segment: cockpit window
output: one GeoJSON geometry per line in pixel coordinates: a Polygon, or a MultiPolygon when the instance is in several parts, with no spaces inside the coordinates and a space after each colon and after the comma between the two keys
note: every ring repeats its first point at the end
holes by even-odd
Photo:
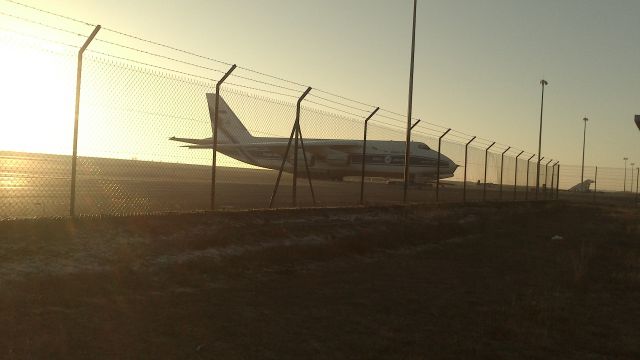
{"type": "Polygon", "coordinates": [[[425,144],[422,143],[418,145],[418,149],[426,150],[430,150],[430,148],[425,144]]]}

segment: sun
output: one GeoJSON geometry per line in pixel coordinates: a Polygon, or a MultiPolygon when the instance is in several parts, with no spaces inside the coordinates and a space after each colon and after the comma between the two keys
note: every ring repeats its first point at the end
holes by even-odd
{"type": "Polygon", "coordinates": [[[54,45],[35,44],[14,34],[4,32],[0,32],[0,98],[2,102],[0,109],[0,150],[68,154],[71,150],[71,140],[73,136],[73,127],[75,96],[75,75],[76,61],[70,48],[54,45]]]}

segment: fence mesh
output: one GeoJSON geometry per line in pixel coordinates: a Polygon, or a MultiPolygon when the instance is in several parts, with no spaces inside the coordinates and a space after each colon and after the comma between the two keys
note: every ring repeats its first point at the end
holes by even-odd
{"type": "MultiPolygon", "coordinates": [[[[108,31],[100,33],[83,56],[78,130],[75,214],[129,214],[210,209],[211,203],[212,169],[212,100],[219,80],[230,65],[203,57],[164,52],[153,43],[108,31]]],[[[365,120],[376,108],[320,90],[312,90],[302,102],[299,119],[301,136],[295,204],[292,197],[294,144],[289,151],[278,188],[275,183],[296,118],[296,103],[306,88],[302,85],[238,66],[220,87],[220,115],[215,190],[216,209],[269,207],[272,196],[276,207],[299,206],[355,205],[360,202],[361,181],[364,177],[364,202],[371,205],[402,202],[406,116],[381,108],[367,124],[367,155],[361,157],[365,120]],[[311,174],[312,194],[307,174],[307,165],[311,174]],[[360,171],[363,159],[367,170],[360,171]],[[231,123],[232,114],[240,121],[231,123]],[[254,144],[244,148],[242,142],[254,144]]],[[[0,95],[5,101],[0,110],[0,217],[59,216],[70,213],[77,51],[92,28],[84,24],[47,25],[52,19],[39,19],[25,10],[5,9],[0,35],[4,66],[0,66],[0,95]],[[50,32],[47,39],[35,35],[42,26],[50,32]]],[[[553,199],[553,188],[559,188],[561,197],[588,201],[609,196],[630,200],[637,190],[637,169],[606,168],[589,166],[584,168],[542,160],[538,169],[536,155],[513,148],[423,121],[413,128],[408,202],[456,201],[500,201],[553,199]],[[439,149],[442,163],[436,163],[439,149]]]]}

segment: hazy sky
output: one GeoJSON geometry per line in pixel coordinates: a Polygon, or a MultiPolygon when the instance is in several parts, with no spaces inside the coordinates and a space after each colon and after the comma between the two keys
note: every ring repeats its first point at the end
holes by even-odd
{"type": "MultiPolygon", "coordinates": [[[[540,100],[540,79],[544,76],[550,84],[546,91],[543,139],[543,155],[559,159],[563,164],[579,164],[581,159],[583,116],[590,118],[587,134],[587,164],[622,167],[624,155],[640,163],[640,133],[633,123],[633,115],[640,112],[640,0],[465,0],[419,0],[416,48],[414,115],[428,121],[534,152],[537,148],[540,100]]],[[[135,1],[59,0],[22,0],[32,5],[255,69],[401,112],[406,112],[408,85],[412,1],[408,0],[232,0],[135,1]]]]}

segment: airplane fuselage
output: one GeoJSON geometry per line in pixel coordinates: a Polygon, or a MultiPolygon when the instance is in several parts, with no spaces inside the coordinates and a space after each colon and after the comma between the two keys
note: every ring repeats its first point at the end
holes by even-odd
{"type": "MultiPolygon", "coordinates": [[[[301,176],[306,175],[305,156],[312,178],[342,178],[348,176],[360,176],[362,172],[362,141],[351,140],[351,146],[345,146],[345,140],[307,139],[308,142],[322,141],[327,143],[326,147],[314,148],[313,153],[307,150],[304,154],[300,145],[298,152],[298,169],[301,176]],[[342,149],[332,149],[331,142],[340,142],[342,149]]],[[[367,150],[365,156],[366,177],[402,178],[404,173],[405,153],[405,142],[370,140],[367,144],[367,150]]],[[[219,146],[220,152],[239,161],[261,167],[277,170],[282,166],[282,155],[274,151],[268,146],[246,144],[238,147],[229,148],[224,145],[219,146]]],[[[437,152],[430,149],[423,143],[412,142],[410,153],[410,173],[412,177],[419,178],[435,179],[437,171],[436,164],[438,160],[437,152]]],[[[445,156],[441,154],[440,163],[440,178],[447,178],[452,176],[457,166],[445,156]]],[[[292,173],[294,166],[294,148],[292,144],[284,170],[292,173]]],[[[259,138],[263,142],[285,142],[289,139],[271,138],[259,138]]]]}

